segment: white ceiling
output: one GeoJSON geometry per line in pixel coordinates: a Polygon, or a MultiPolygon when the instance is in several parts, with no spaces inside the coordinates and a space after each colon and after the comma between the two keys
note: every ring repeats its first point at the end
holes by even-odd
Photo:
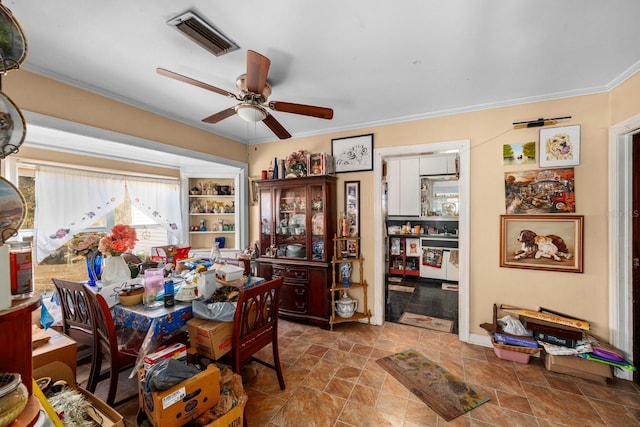
{"type": "MultiPolygon", "coordinates": [[[[235,93],[235,78],[246,71],[246,50],[253,49],[271,59],[269,79],[274,89],[269,99],[334,108],[334,118],[330,121],[274,111],[273,115],[295,138],[500,106],[609,90],[640,68],[640,37],[637,20],[640,15],[640,0],[410,0],[390,2],[381,0],[267,1],[262,0],[226,1],[117,0],[101,1],[71,0],[5,0],[3,4],[13,12],[27,36],[29,55],[23,68],[84,88],[251,145],[277,139],[263,123],[247,124],[236,115],[211,126],[200,119],[236,104],[233,99],[156,74],[155,67],[162,67],[235,93]],[[241,49],[217,58],[165,23],[189,9],[194,11],[237,43],[241,49]]],[[[508,117],[508,121],[533,119],[537,117],[508,117]]]]}

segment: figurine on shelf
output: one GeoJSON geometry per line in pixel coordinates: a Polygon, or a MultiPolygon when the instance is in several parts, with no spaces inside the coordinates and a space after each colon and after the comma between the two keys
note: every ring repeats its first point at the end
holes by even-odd
{"type": "Polygon", "coordinates": [[[190,207],[190,212],[193,213],[201,213],[202,208],[201,207],[200,203],[197,201],[192,201],[190,207]]]}
{"type": "Polygon", "coordinates": [[[202,232],[207,231],[206,224],[205,226],[206,221],[203,219],[201,220],[200,221],[200,230],[198,230],[202,232]]]}
{"type": "Polygon", "coordinates": [[[350,262],[344,262],[340,264],[340,272],[342,280],[342,286],[347,287],[351,286],[351,282],[350,278],[352,269],[352,266],[350,262]]]}

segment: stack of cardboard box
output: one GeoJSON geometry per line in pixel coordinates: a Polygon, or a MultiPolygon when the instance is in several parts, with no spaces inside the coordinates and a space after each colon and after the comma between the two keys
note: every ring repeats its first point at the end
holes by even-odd
{"type": "MultiPolygon", "coordinates": [[[[588,321],[544,308],[535,311],[502,304],[499,309],[518,315],[519,319],[525,328],[533,332],[533,338],[540,342],[570,349],[575,349],[584,343],[587,337],[584,332],[590,329],[590,325],[588,321]]],[[[558,351],[565,354],[551,354],[549,349],[553,346],[545,346],[546,350],[541,353],[547,370],[605,383],[613,377],[611,365],[587,359],[578,355],[578,351],[573,355],[564,355],[572,351],[558,351]]]]}
{"type": "MultiPolygon", "coordinates": [[[[220,369],[212,363],[205,369],[191,377],[165,390],[153,391],[146,391],[142,385],[147,371],[143,369],[138,370],[139,394],[139,407],[143,409],[150,423],[155,427],[178,427],[187,423],[209,427],[241,426],[243,424],[244,408],[247,398],[243,388],[240,376],[225,368],[226,373],[222,375],[220,369]],[[236,398],[230,406],[228,401],[228,383],[233,383],[236,398]]],[[[182,344],[177,352],[173,349],[167,351],[160,350],[157,355],[150,355],[149,360],[157,361],[164,360],[169,352],[169,357],[182,360],[182,344]]]]}

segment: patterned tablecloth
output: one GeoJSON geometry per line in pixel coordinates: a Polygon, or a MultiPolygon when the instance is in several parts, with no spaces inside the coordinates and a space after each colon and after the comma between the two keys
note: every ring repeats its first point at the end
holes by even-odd
{"type": "Polygon", "coordinates": [[[147,336],[151,342],[155,342],[160,338],[186,325],[187,321],[192,318],[192,307],[191,303],[186,303],[176,302],[176,306],[168,308],[162,307],[154,309],[148,309],[142,305],[129,306],[115,305],[112,309],[115,325],[125,327],[140,331],[148,331],[147,336]]]}

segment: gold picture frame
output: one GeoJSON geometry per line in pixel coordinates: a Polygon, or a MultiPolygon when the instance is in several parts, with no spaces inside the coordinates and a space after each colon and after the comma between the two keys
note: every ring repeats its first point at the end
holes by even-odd
{"type": "Polygon", "coordinates": [[[500,240],[500,267],[579,273],[583,273],[583,243],[584,217],[580,215],[501,215],[500,240]]]}

